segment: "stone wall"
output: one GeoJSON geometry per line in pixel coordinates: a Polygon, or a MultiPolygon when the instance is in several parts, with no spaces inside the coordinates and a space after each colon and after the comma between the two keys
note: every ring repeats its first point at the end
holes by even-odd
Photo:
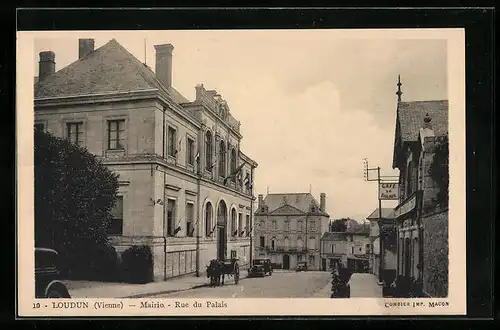
{"type": "Polygon", "coordinates": [[[428,295],[432,297],[448,297],[448,285],[449,281],[448,272],[449,259],[448,232],[448,209],[441,210],[437,213],[428,214],[422,217],[424,236],[423,245],[423,291],[428,295]]]}

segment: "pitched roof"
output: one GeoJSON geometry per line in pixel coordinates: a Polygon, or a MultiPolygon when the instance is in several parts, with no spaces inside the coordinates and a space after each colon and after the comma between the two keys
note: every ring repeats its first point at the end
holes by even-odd
{"type": "Polygon", "coordinates": [[[345,232],[325,232],[321,238],[321,240],[338,241],[344,241],[347,233],[345,232]]]}
{"type": "MultiPolygon", "coordinates": [[[[391,208],[383,208],[381,209],[382,213],[382,218],[387,219],[393,219],[394,217],[394,210],[391,208]]],[[[376,208],[367,218],[368,220],[373,219],[371,220],[378,219],[379,219],[379,208],[376,208]]]]}
{"type": "Polygon", "coordinates": [[[107,43],[89,54],[58,71],[35,84],[35,98],[45,98],[80,95],[85,95],[112,92],[122,92],[153,89],[157,89],[167,94],[176,103],[185,103],[189,101],[173,88],[168,89],[160,83],[155,74],[150,68],[141,62],[114,39],[107,43]]]}
{"type": "Polygon", "coordinates": [[[269,194],[264,198],[264,202],[268,207],[270,213],[286,204],[291,206],[305,213],[307,213],[312,202],[317,208],[319,208],[319,203],[315,199],[310,193],[279,193],[275,194],[269,194]]]}
{"type": "Polygon", "coordinates": [[[423,101],[401,102],[398,104],[397,115],[400,127],[400,133],[402,142],[413,141],[418,141],[419,130],[423,125],[425,115],[428,113],[431,119],[432,128],[436,136],[442,136],[448,134],[448,100],[441,100],[437,101],[423,101]]]}

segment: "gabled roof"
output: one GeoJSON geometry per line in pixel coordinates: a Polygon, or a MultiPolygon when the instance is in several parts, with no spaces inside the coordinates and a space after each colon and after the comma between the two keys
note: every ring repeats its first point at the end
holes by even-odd
{"type": "Polygon", "coordinates": [[[275,194],[269,194],[264,198],[264,202],[268,207],[270,213],[286,204],[291,206],[303,212],[304,213],[308,213],[312,202],[319,211],[319,204],[316,200],[311,193],[277,193],[275,194]]]}
{"type": "Polygon", "coordinates": [[[370,231],[370,229],[368,226],[364,225],[359,225],[361,226],[358,226],[346,231],[348,234],[361,235],[369,235],[370,231]]]}
{"type": "MultiPolygon", "coordinates": [[[[383,208],[381,209],[382,213],[382,218],[385,219],[394,219],[394,210],[391,208],[383,208]]],[[[369,220],[375,220],[379,219],[379,208],[377,208],[366,218],[369,220]]]]}
{"type": "Polygon", "coordinates": [[[166,93],[176,104],[190,102],[173,88],[167,88],[160,83],[155,74],[150,68],[141,62],[114,39],[99,48],[35,84],[35,98],[45,98],[84,95],[114,92],[122,92],[155,89],[166,93]]]}
{"type": "Polygon", "coordinates": [[[418,141],[420,127],[421,129],[423,125],[425,115],[429,114],[431,121],[431,125],[434,132],[435,136],[445,136],[448,132],[448,100],[436,100],[432,101],[421,101],[399,102],[397,108],[397,112],[395,136],[393,167],[396,167],[397,149],[397,143],[403,144],[406,142],[414,142],[418,141]]]}

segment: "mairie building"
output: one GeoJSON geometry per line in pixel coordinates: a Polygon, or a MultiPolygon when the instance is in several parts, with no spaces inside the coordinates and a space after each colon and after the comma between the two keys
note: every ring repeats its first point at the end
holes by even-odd
{"type": "Polygon", "coordinates": [[[79,39],[79,56],[73,63],[57,71],[54,51],[40,52],[39,76],[35,78],[35,129],[40,129],[84,147],[101,159],[111,170],[119,174],[119,196],[113,214],[113,222],[109,229],[109,239],[119,255],[132,245],[147,245],[151,247],[154,259],[154,280],[159,281],[186,274],[202,274],[210,259],[237,257],[243,265],[249,262],[251,251],[253,181],[257,163],[241,151],[240,123],[231,114],[228,104],[216,90],[207,90],[202,84],[196,85],[196,98],[192,102],[180,94],[172,85],[172,60],[173,46],[169,44],[156,45],[155,72],[135,57],[114,39],[94,50],[94,39],[79,39]]]}

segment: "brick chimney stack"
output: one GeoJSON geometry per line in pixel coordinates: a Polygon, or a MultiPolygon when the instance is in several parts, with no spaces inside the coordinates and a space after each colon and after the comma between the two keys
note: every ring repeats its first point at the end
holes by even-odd
{"type": "Polygon", "coordinates": [[[90,53],[94,51],[95,43],[94,39],[79,39],[79,59],[83,58],[84,57],[90,53]]]}
{"type": "Polygon", "coordinates": [[[326,195],[325,193],[321,193],[320,196],[320,207],[321,211],[326,212],[326,195]]]}
{"type": "Polygon", "coordinates": [[[51,51],[44,51],[39,53],[39,81],[40,81],[51,75],[55,73],[55,53],[51,51]]]}
{"type": "Polygon", "coordinates": [[[161,45],[156,45],[154,46],[156,53],[156,63],[155,72],[158,79],[166,88],[170,89],[172,85],[172,52],[174,48],[172,44],[163,44],[161,45]]]}

